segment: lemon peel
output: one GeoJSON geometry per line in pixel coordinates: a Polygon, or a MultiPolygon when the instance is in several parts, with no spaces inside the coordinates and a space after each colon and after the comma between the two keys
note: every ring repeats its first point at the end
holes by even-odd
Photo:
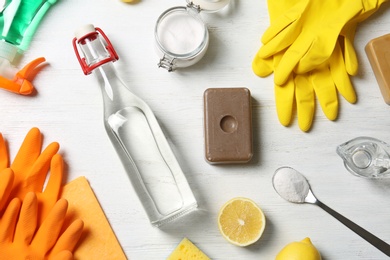
{"type": "Polygon", "coordinates": [[[312,243],[309,237],[307,237],[302,240],[298,242],[292,242],[286,245],[277,255],[275,259],[276,260],[287,260],[291,259],[298,260],[320,260],[322,259],[320,253],[312,243]]]}

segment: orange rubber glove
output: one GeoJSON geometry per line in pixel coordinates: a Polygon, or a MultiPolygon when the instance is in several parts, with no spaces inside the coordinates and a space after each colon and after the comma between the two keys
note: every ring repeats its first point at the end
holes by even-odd
{"type": "MultiPolygon", "coordinates": [[[[38,128],[32,128],[27,134],[20,148],[11,165],[12,170],[14,171],[15,175],[18,175],[18,179],[25,179],[28,177],[32,178],[34,176],[46,175],[49,168],[51,157],[59,151],[59,145],[56,141],[48,145],[45,150],[41,154],[42,144],[42,136],[38,128]],[[40,172],[44,172],[44,174],[40,174],[40,172]]],[[[9,155],[7,147],[4,139],[0,133],[0,168],[3,169],[9,167],[9,155]]]]}
{"type": "Polygon", "coordinates": [[[13,171],[9,168],[3,169],[5,170],[0,171],[0,211],[1,213],[6,206],[7,206],[7,202],[10,194],[12,190],[12,188],[14,177],[13,171]]]}
{"type": "MultiPolygon", "coordinates": [[[[42,145],[42,136],[38,128],[32,128],[26,136],[15,158],[10,167],[14,173],[14,179],[10,196],[7,205],[13,198],[18,197],[21,201],[29,191],[37,194],[40,207],[38,224],[41,224],[43,220],[58,199],[63,177],[63,161],[60,155],[56,154],[59,149],[59,145],[56,141],[49,144],[41,153],[42,145]],[[44,192],[43,187],[50,170],[50,177],[44,192]]],[[[9,167],[9,155],[5,141],[0,133],[0,170],[9,167]]]]}
{"type": "Polygon", "coordinates": [[[72,251],[74,250],[83,230],[83,222],[77,218],[62,234],[61,231],[66,215],[68,204],[65,199],[59,199],[41,226],[37,225],[38,200],[35,193],[31,192],[27,194],[22,203],[18,198],[13,199],[8,206],[4,214],[0,220],[0,260],[10,260],[8,259],[21,260],[29,259],[40,260],[52,259],[59,260],[68,260],[73,259],[72,251]]]}

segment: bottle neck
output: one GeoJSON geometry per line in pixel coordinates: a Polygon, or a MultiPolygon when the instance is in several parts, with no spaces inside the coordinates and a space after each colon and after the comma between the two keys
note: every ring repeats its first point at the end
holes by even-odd
{"type": "Polygon", "coordinates": [[[119,78],[117,74],[117,72],[113,64],[113,62],[108,62],[95,68],[92,72],[99,81],[103,80],[104,81],[110,81],[110,80],[119,78]]]}
{"type": "Polygon", "coordinates": [[[104,113],[105,117],[109,116],[113,113],[127,106],[131,106],[134,100],[138,99],[135,95],[131,93],[126,85],[118,75],[116,70],[112,62],[108,62],[94,69],[92,73],[94,74],[99,84],[104,104],[104,113]]]}
{"type": "Polygon", "coordinates": [[[73,45],[78,59],[85,75],[93,73],[97,79],[101,89],[105,106],[105,116],[108,116],[122,107],[126,106],[130,103],[129,100],[134,100],[134,94],[131,93],[123,81],[119,77],[115,68],[113,62],[119,59],[110,41],[101,29],[93,27],[93,25],[87,25],[78,31],[73,41],[73,45]],[[79,50],[81,51],[82,55],[80,55],[79,50]]]}
{"type": "Polygon", "coordinates": [[[105,102],[114,102],[114,100],[118,98],[118,96],[117,92],[124,87],[124,85],[121,80],[118,76],[112,62],[108,62],[94,69],[92,73],[94,74],[97,79],[101,89],[105,102]]]}
{"type": "Polygon", "coordinates": [[[85,59],[87,65],[92,68],[99,65],[100,62],[110,58],[110,55],[107,50],[101,38],[97,36],[93,37],[93,36],[90,37],[85,39],[82,44],[79,45],[85,59]]]}

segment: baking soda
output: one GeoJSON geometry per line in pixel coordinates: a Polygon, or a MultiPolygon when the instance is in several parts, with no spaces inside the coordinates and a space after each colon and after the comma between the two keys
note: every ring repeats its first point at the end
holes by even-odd
{"type": "Polygon", "coordinates": [[[298,203],[303,203],[308,194],[310,188],[308,183],[305,177],[295,170],[291,168],[287,167],[282,167],[277,170],[273,178],[273,184],[275,189],[280,196],[286,200],[291,202],[298,203]]]}
{"type": "Polygon", "coordinates": [[[171,13],[171,15],[165,17],[161,22],[158,29],[158,37],[162,46],[169,52],[175,54],[181,55],[188,54],[195,51],[201,45],[204,40],[205,36],[205,26],[202,22],[191,15],[187,12],[178,12],[174,13],[171,13]]]}

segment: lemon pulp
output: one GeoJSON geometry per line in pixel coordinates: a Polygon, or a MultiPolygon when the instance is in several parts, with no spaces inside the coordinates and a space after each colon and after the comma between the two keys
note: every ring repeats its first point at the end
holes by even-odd
{"type": "Polygon", "coordinates": [[[265,222],[265,217],[262,211],[256,203],[250,199],[239,197],[238,198],[234,198],[225,203],[220,210],[218,218],[218,224],[220,231],[224,238],[228,240],[231,243],[240,246],[247,246],[256,242],[261,236],[264,230],[266,221],[265,222]]]}

